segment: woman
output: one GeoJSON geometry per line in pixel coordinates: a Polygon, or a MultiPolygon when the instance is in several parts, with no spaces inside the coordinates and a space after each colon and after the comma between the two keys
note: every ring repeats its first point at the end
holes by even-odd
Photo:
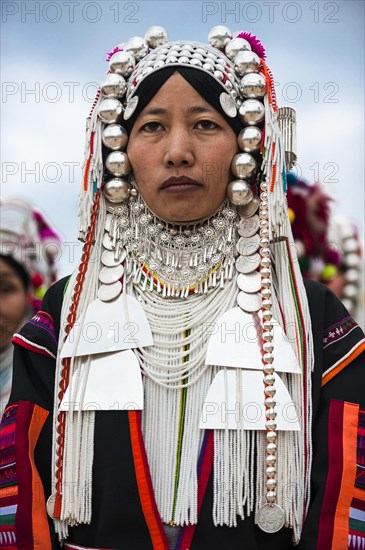
{"type": "Polygon", "coordinates": [[[49,285],[56,280],[56,273],[54,260],[59,244],[59,238],[44,219],[42,214],[23,201],[17,200],[8,200],[0,202],[0,215],[1,219],[0,232],[0,337],[1,380],[1,394],[0,407],[2,413],[9,400],[12,381],[13,347],[11,340],[14,333],[33,315],[39,310],[42,299],[49,285]]]}
{"type": "Polygon", "coordinates": [[[15,375],[11,401],[2,421],[8,434],[16,432],[14,450],[8,450],[18,469],[6,505],[17,511],[6,533],[31,547],[54,548],[63,540],[65,548],[146,549],[290,548],[299,543],[301,548],[342,548],[359,535],[358,523],[351,524],[350,510],[361,510],[361,487],[356,486],[356,442],[361,433],[359,402],[363,408],[362,362],[363,334],[328,290],[309,282],[308,298],[291,252],[293,243],[283,190],[284,154],[278,123],[273,81],[261,43],[247,32],[233,39],[229,30],[221,26],[210,31],[210,45],[180,41],[169,44],[164,29],[153,27],[144,39],[134,38],[112,52],[109,72],[89,118],[85,170],[80,211],[80,237],[86,241],[78,273],[54,286],[43,301],[43,328],[26,325],[18,336],[15,375]],[[56,365],[52,358],[57,352],[54,338],[60,336],[56,365]],[[25,492],[27,498],[16,500],[16,481],[19,495],[25,492]]]}

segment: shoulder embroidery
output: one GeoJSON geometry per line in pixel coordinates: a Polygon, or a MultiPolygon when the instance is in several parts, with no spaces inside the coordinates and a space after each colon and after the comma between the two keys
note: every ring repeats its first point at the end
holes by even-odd
{"type": "Polygon", "coordinates": [[[325,349],[332,344],[345,337],[353,330],[359,325],[349,315],[343,319],[335,324],[326,329],[323,334],[323,345],[325,349]]]}

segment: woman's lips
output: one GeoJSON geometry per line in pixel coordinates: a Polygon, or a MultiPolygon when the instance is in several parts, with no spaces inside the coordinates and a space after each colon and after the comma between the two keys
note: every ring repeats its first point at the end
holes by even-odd
{"type": "Polygon", "coordinates": [[[202,187],[201,183],[188,177],[182,176],[180,177],[171,177],[164,181],[160,188],[160,190],[171,192],[177,192],[194,190],[202,187]]]}

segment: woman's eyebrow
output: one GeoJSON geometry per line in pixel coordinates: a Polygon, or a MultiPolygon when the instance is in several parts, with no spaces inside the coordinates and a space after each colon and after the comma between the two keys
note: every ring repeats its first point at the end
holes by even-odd
{"type": "MultiPolygon", "coordinates": [[[[213,111],[214,110],[209,104],[205,106],[199,105],[197,105],[188,107],[185,111],[188,114],[196,114],[213,111]]],[[[168,109],[166,109],[161,107],[157,107],[155,108],[151,108],[146,110],[141,114],[146,115],[168,115],[169,113],[168,109]]]]}

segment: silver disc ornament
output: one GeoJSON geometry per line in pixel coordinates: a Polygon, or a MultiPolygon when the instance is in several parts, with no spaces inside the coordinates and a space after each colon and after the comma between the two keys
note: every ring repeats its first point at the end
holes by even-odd
{"type": "Polygon", "coordinates": [[[101,270],[99,274],[99,279],[101,283],[110,285],[120,280],[120,279],[123,275],[124,271],[124,266],[120,264],[115,266],[111,267],[104,266],[101,270]]]}
{"type": "Polygon", "coordinates": [[[125,260],[126,256],[126,251],[124,248],[120,248],[120,252],[116,257],[116,251],[110,250],[105,250],[102,255],[101,260],[102,264],[107,267],[114,267],[119,265],[125,260]]]}
{"type": "Polygon", "coordinates": [[[257,519],[257,523],[261,530],[267,533],[275,533],[279,531],[284,525],[285,521],[284,511],[279,505],[275,504],[265,504],[258,510],[256,518],[257,519]]]}
{"type": "Polygon", "coordinates": [[[238,253],[244,256],[249,256],[257,252],[260,246],[260,237],[258,233],[250,237],[240,237],[236,245],[238,253]]]}
{"type": "Polygon", "coordinates": [[[237,285],[240,290],[246,293],[255,293],[261,291],[261,273],[255,271],[251,273],[239,273],[237,280],[237,285]]]}
{"type": "Polygon", "coordinates": [[[238,232],[241,237],[251,237],[256,234],[259,229],[260,222],[259,221],[259,217],[258,215],[254,215],[248,218],[241,218],[237,225],[238,227],[238,232]]]}
{"type": "Polygon", "coordinates": [[[259,254],[257,253],[248,256],[239,256],[236,261],[235,265],[238,272],[245,274],[254,272],[259,266],[261,258],[259,254]]]}
{"type": "Polygon", "coordinates": [[[240,308],[245,311],[249,313],[254,313],[260,310],[262,304],[261,295],[258,293],[247,293],[243,291],[238,293],[237,302],[240,308]]]}
{"type": "Polygon", "coordinates": [[[46,508],[48,516],[53,519],[55,519],[54,514],[55,510],[56,494],[57,493],[52,493],[47,500],[46,504],[46,508]]]}
{"type": "Polygon", "coordinates": [[[97,293],[97,297],[102,301],[107,302],[111,301],[119,296],[122,290],[122,284],[118,279],[118,281],[112,284],[102,284],[99,288],[97,293]]]}
{"type": "Polygon", "coordinates": [[[247,218],[253,216],[257,211],[259,207],[260,202],[258,197],[257,196],[253,196],[252,200],[247,204],[245,205],[239,206],[238,211],[239,215],[244,218],[247,218]]]}

